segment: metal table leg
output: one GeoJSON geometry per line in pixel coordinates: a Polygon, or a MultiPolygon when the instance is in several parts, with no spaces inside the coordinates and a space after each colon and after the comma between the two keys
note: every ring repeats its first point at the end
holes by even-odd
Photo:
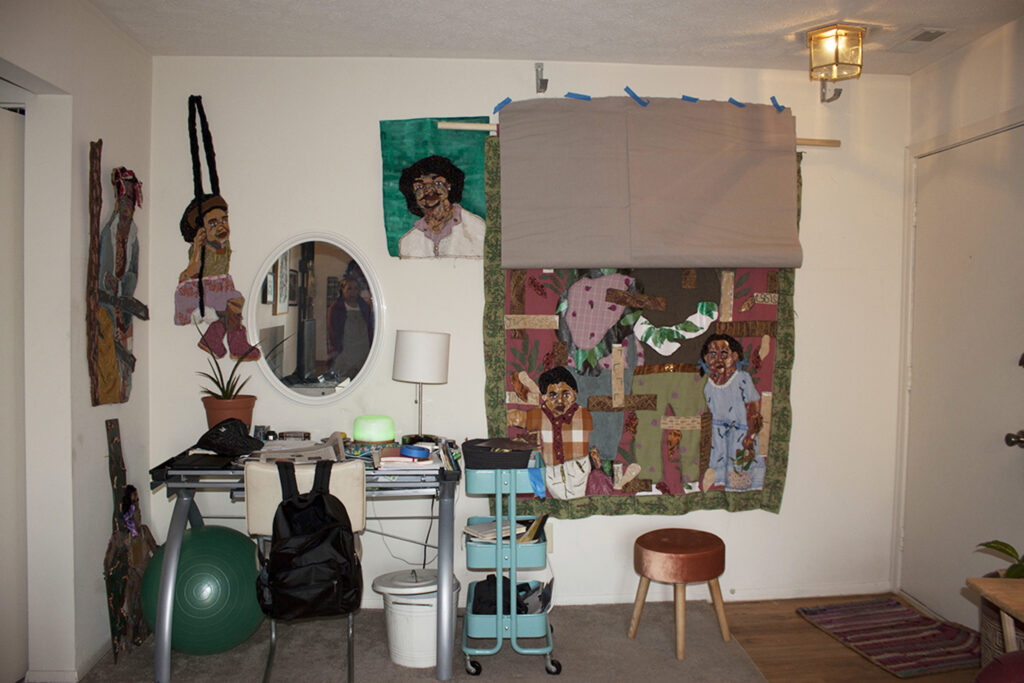
{"type": "Polygon", "coordinates": [[[155,633],[154,680],[158,683],[170,683],[170,658],[173,604],[179,557],[183,536],[187,522],[191,521],[193,526],[202,525],[202,519],[197,508],[194,504],[194,489],[177,489],[176,500],[164,548],[164,554],[159,587],[155,633]]]}
{"type": "Polygon", "coordinates": [[[438,521],[438,582],[437,605],[436,680],[446,681],[452,679],[452,653],[454,637],[455,609],[453,602],[454,528],[454,498],[459,474],[455,472],[442,471],[440,483],[438,521]]]}

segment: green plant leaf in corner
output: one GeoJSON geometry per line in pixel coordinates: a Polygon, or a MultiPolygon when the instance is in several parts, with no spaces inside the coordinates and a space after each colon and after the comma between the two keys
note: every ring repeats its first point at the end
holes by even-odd
{"type": "Polygon", "coordinates": [[[978,544],[980,546],[1008,556],[1015,562],[1020,562],[1021,560],[1015,548],[1011,545],[1005,542],[997,540],[990,541],[978,544]]]}
{"type": "Polygon", "coordinates": [[[1005,574],[1005,578],[1020,578],[1024,577],[1024,564],[1018,562],[1012,565],[1007,569],[1005,574]]]}

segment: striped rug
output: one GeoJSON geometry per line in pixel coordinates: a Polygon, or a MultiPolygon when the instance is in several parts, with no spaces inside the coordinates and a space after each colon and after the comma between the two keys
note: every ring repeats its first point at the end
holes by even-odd
{"type": "Polygon", "coordinates": [[[897,677],[906,678],[980,666],[980,641],[977,633],[955,624],[937,621],[891,598],[882,598],[866,601],[800,608],[796,611],[808,621],[869,660],[897,677]]]}

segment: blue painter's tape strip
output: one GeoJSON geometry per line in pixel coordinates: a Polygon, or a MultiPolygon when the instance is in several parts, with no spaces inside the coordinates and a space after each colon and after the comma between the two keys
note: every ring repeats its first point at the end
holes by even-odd
{"type": "Polygon", "coordinates": [[[428,449],[420,446],[408,445],[404,445],[400,447],[400,454],[403,456],[415,458],[424,458],[428,457],[430,453],[428,449]]]}
{"type": "Polygon", "coordinates": [[[742,108],[746,106],[744,103],[738,101],[731,97],[730,97],[728,101],[729,103],[734,105],[735,106],[742,108]]]}
{"type": "Polygon", "coordinates": [[[500,102],[495,106],[492,113],[496,113],[498,112],[512,101],[510,97],[506,97],[500,102]]]}
{"type": "Polygon", "coordinates": [[[569,91],[565,93],[564,97],[567,98],[587,101],[591,101],[591,96],[585,94],[577,93],[569,91]]]}
{"type": "Polygon", "coordinates": [[[623,89],[632,99],[642,106],[646,107],[649,103],[649,100],[646,100],[640,97],[628,86],[623,89]]]}
{"type": "Polygon", "coordinates": [[[698,102],[699,98],[694,97],[685,95],[682,95],[681,98],[683,101],[690,102],[698,102]]]}
{"type": "Polygon", "coordinates": [[[780,113],[784,111],[785,107],[778,102],[775,96],[771,96],[771,102],[775,109],[780,113]]]}

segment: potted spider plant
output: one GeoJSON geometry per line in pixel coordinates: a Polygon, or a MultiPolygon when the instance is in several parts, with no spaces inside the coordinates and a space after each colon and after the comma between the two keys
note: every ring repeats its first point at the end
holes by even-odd
{"type": "MultiPolygon", "coordinates": [[[[243,377],[240,371],[241,363],[259,358],[258,352],[253,359],[252,352],[258,348],[259,342],[249,346],[245,353],[235,360],[228,375],[221,367],[220,360],[210,351],[202,346],[208,355],[209,372],[197,371],[197,374],[209,381],[209,386],[201,387],[202,399],[207,417],[208,428],[211,428],[225,419],[237,418],[251,428],[253,410],[256,399],[255,395],[240,393],[252,377],[243,377]]],[[[272,353],[286,340],[281,340],[267,353],[272,353]]]]}
{"type": "Polygon", "coordinates": [[[252,377],[242,377],[239,371],[245,356],[236,360],[227,377],[222,369],[219,360],[211,355],[207,360],[211,372],[198,371],[197,374],[209,380],[210,386],[201,387],[202,399],[206,412],[208,427],[212,427],[225,419],[237,418],[248,426],[252,425],[252,417],[256,396],[240,392],[252,377]]]}

